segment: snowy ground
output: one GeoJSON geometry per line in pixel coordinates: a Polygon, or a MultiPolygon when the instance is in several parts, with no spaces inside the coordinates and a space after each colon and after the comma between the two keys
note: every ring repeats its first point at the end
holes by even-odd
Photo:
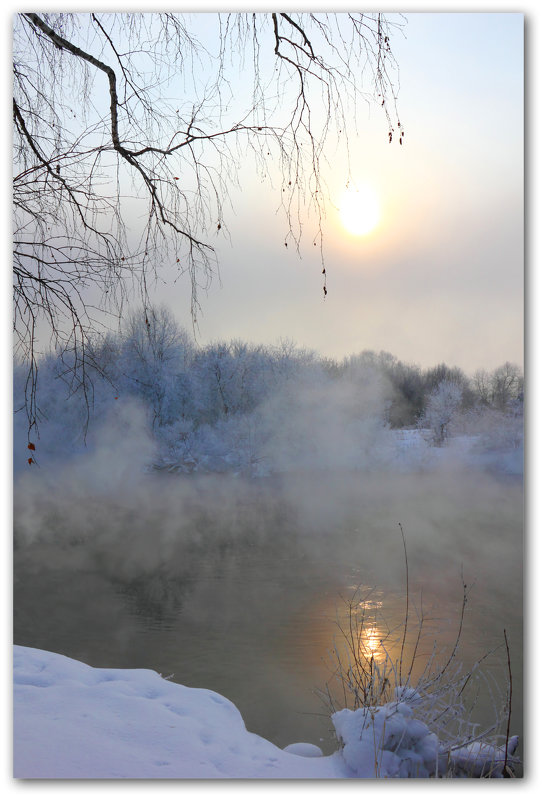
{"type": "MultiPolygon", "coordinates": [[[[445,763],[437,737],[413,713],[419,694],[405,690],[397,700],[374,710],[343,710],[333,715],[333,722],[344,747],[327,757],[311,744],[292,744],[283,750],[246,729],[240,713],[232,703],[213,691],[186,687],[169,681],[152,670],[95,668],[63,656],[36,649],[14,647],[14,777],[19,778],[125,779],[170,778],[336,779],[390,777],[430,777],[445,763]]],[[[461,749],[453,759],[460,773],[485,770],[499,776],[504,754],[480,744],[461,749]]]]}

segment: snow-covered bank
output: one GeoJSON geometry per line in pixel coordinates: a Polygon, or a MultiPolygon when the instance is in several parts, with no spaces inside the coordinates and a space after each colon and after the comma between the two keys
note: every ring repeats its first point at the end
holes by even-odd
{"type": "Polygon", "coordinates": [[[310,758],[284,751],[257,735],[248,732],[237,708],[225,698],[209,690],[189,688],[164,679],[154,671],[142,669],[123,670],[95,668],[57,654],[35,649],[14,647],[14,776],[20,778],[330,778],[348,776],[346,764],[339,754],[328,757],[310,758]]]}
{"type": "MultiPolygon", "coordinates": [[[[372,712],[341,710],[332,717],[344,748],[330,756],[321,756],[318,748],[308,744],[289,745],[284,751],[263,738],[246,730],[241,714],[231,702],[213,691],[190,688],[169,681],[150,669],[96,669],[78,661],[41,650],[15,646],[14,651],[14,777],[21,778],[215,778],[312,779],[329,778],[433,776],[441,764],[440,745],[435,735],[413,715],[411,703],[418,697],[410,694],[372,712]]],[[[493,770],[494,776],[501,776],[504,752],[473,744],[454,757],[462,774],[493,770]]],[[[510,742],[511,753],[516,746],[517,738],[510,742]]]]}

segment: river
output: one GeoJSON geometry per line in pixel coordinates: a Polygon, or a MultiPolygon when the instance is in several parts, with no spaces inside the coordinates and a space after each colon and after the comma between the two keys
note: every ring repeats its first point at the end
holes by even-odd
{"type": "Polygon", "coordinates": [[[185,685],[210,688],[228,697],[240,710],[248,728],[282,747],[297,740],[318,743],[327,754],[335,749],[329,713],[322,696],[326,686],[341,694],[333,679],[335,644],[342,645],[347,623],[347,599],[366,615],[363,633],[367,648],[376,649],[388,630],[393,632],[397,660],[406,607],[406,568],[409,576],[410,626],[406,641],[405,666],[410,658],[418,614],[425,618],[415,671],[422,669],[433,647],[447,659],[459,631],[465,583],[467,595],[458,659],[468,670],[484,653],[495,650],[483,665],[483,688],[472,715],[485,729],[497,716],[488,699],[487,685],[498,684],[493,696],[503,704],[509,666],[513,685],[512,734],[522,734],[522,621],[523,491],[520,480],[456,471],[402,476],[315,473],[254,482],[223,478],[193,481],[184,477],[144,477],[137,488],[129,483],[112,493],[83,486],[61,494],[15,485],[14,643],[58,652],[96,666],[150,668],[185,685]],[[403,528],[408,559],[406,565],[400,523],[403,528]]]}

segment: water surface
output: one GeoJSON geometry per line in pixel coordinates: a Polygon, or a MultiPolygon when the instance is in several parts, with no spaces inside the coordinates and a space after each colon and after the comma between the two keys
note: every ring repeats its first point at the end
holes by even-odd
{"type": "MultiPolygon", "coordinates": [[[[504,692],[507,665],[503,630],[510,646],[514,696],[511,732],[522,734],[522,489],[520,482],[478,474],[443,473],[417,476],[307,475],[254,484],[218,479],[192,483],[185,479],[147,479],[137,494],[130,486],[113,495],[83,487],[57,496],[16,487],[14,574],[14,642],[58,652],[96,666],[151,668],[185,685],[210,688],[228,697],[240,709],[247,727],[282,747],[293,741],[319,743],[326,753],[334,750],[329,715],[320,693],[332,679],[334,644],[342,641],[347,598],[365,603],[367,647],[375,648],[388,629],[400,632],[405,614],[405,559],[399,524],[403,524],[408,554],[411,613],[424,610],[426,622],[417,666],[422,666],[434,643],[447,654],[458,634],[464,582],[469,592],[458,656],[468,668],[491,648],[497,650],[486,663],[489,679],[504,692]]],[[[473,714],[484,727],[496,717],[484,693],[473,714]]]]}

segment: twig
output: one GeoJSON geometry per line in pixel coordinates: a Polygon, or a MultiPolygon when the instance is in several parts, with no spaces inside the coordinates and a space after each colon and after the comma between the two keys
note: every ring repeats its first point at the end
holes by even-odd
{"type": "Polygon", "coordinates": [[[403,637],[402,640],[400,657],[399,668],[399,677],[401,683],[402,681],[402,664],[408,624],[409,606],[409,585],[408,562],[406,543],[403,528],[401,523],[399,523],[404,549],[406,582],[406,606],[403,637]]]}
{"type": "Polygon", "coordinates": [[[506,631],[504,628],[504,637],[506,649],[509,681],[508,706],[508,714],[506,730],[505,753],[504,763],[502,771],[502,775],[505,777],[510,777],[511,775],[508,770],[508,748],[510,728],[512,704],[512,675],[510,657],[510,651],[506,631]]]}

